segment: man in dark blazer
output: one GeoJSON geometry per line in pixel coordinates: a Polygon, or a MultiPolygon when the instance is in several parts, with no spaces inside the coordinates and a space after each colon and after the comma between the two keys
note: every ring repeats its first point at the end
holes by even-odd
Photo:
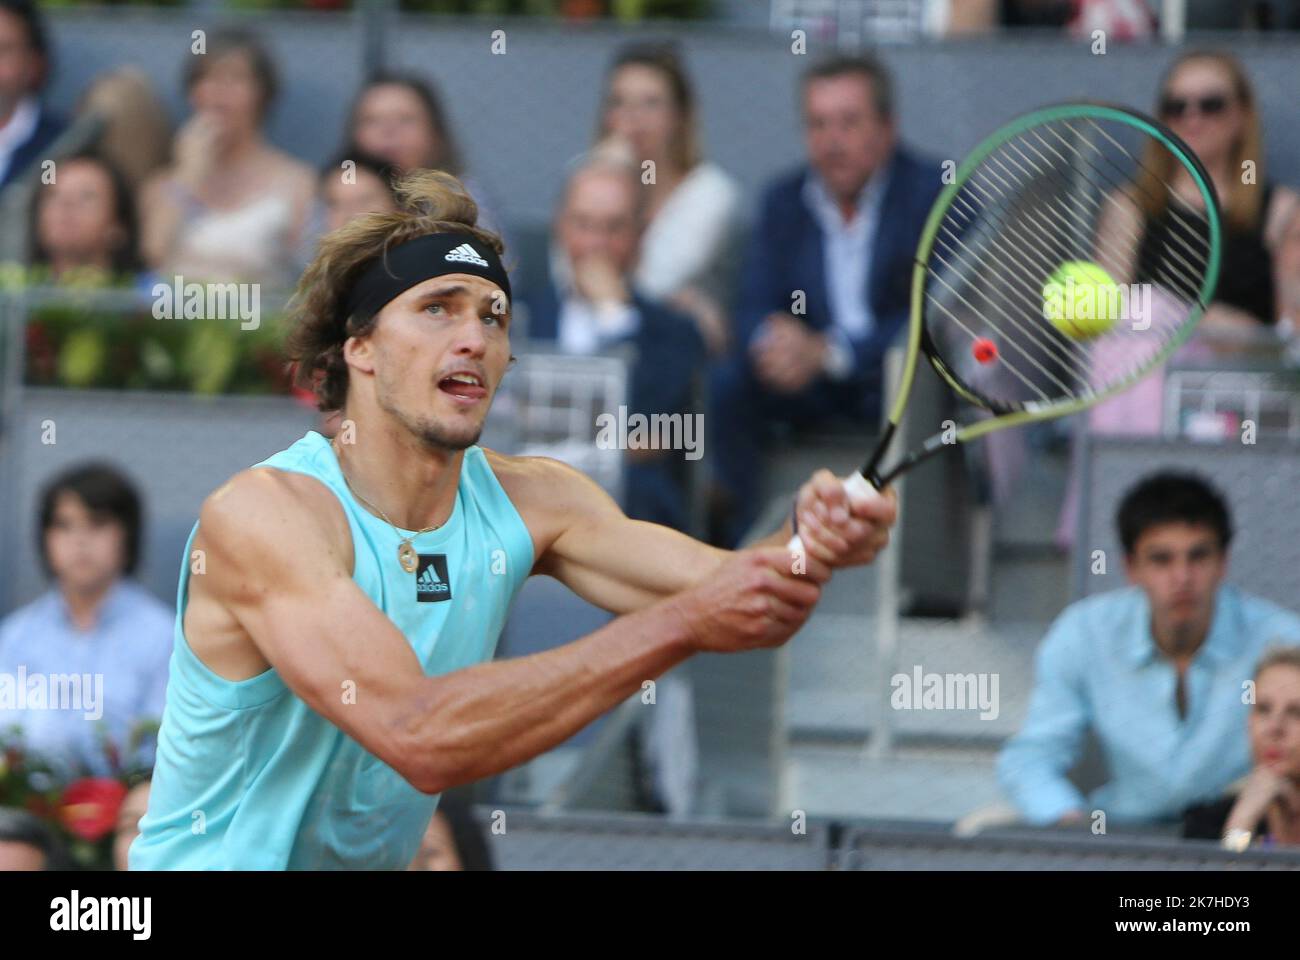
{"type": "MultiPolygon", "coordinates": [[[[627,416],[665,414],[693,415],[697,377],[702,382],[705,359],[704,344],[692,320],[639,294],[631,285],[629,274],[635,262],[642,226],[643,192],[634,168],[625,168],[615,161],[595,159],[578,168],[568,180],[553,226],[549,263],[539,270],[523,271],[517,299],[524,307],[527,342],[574,354],[617,353],[630,358],[627,416]]],[[[631,517],[686,530],[689,519],[685,471],[701,467],[681,450],[629,449],[625,467],[624,511],[631,517]]],[[[694,442],[703,447],[703,431],[697,431],[694,442]]]]}
{"type": "Polygon", "coordinates": [[[889,76],[880,62],[864,57],[830,59],[810,69],[803,78],[804,133],[809,164],[779,178],[765,191],[753,230],[739,293],[734,351],[713,373],[711,446],[717,495],[714,538],[733,546],[758,515],[762,452],[768,429],[779,420],[797,429],[847,423],[874,430],[881,416],[882,358],[906,324],[913,259],[926,216],[942,185],[940,163],[920,157],[897,143],[889,76]]]}
{"type": "Polygon", "coordinates": [[[45,83],[48,63],[48,45],[43,23],[32,0],[0,0],[0,191],[46,157],[41,154],[61,133],[64,125],[40,104],[39,95],[45,83]]]}

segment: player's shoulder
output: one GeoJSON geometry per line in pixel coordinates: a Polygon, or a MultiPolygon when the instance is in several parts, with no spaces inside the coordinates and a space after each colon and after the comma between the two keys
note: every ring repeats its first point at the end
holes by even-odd
{"type": "Polygon", "coordinates": [[[581,498],[589,494],[595,482],[580,470],[555,458],[544,456],[507,454],[481,447],[488,464],[506,492],[515,503],[523,502],[566,500],[573,497],[581,498]]]}
{"type": "Polygon", "coordinates": [[[557,536],[577,524],[606,522],[611,516],[622,513],[609,494],[581,470],[553,458],[542,456],[513,456],[485,450],[488,461],[507,495],[519,512],[540,550],[557,536]]]}
{"type": "Polygon", "coordinates": [[[321,481],[310,475],[263,466],[257,466],[240,471],[215,490],[205,499],[200,510],[199,523],[206,539],[224,541],[233,547],[259,541],[285,542],[313,537],[329,538],[347,530],[346,518],[337,499],[321,481]]]}

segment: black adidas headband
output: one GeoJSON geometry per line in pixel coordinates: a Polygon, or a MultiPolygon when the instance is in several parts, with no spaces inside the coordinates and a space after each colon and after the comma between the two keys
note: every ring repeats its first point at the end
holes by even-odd
{"type": "Polygon", "coordinates": [[[356,314],[368,318],[376,314],[388,303],[407,290],[431,278],[456,273],[463,273],[482,277],[497,284],[505,294],[508,309],[512,292],[507,274],[494,250],[471,235],[460,233],[440,233],[422,236],[395,246],[369,263],[354,282],[345,300],[343,322],[356,314]]]}

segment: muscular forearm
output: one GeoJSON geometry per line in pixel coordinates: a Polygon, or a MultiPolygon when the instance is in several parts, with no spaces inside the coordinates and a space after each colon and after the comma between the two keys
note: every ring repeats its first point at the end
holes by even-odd
{"type": "Polygon", "coordinates": [[[555,577],[588,602],[607,611],[620,615],[639,611],[698,584],[716,571],[731,553],[702,543],[668,527],[634,521],[625,521],[609,532],[593,530],[577,538],[582,552],[574,557],[552,556],[534,571],[555,577]]]}
{"type": "Polygon", "coordinates": [[[551,651],[477,666],[433,679],[418,698],[415,742],[409,747],[422,757],[412,767],[420,772],[417,787],[432,793],[505,771],[557,745],[640,689],[645,681],[657,677],[692,654],[690,626],[671,600],[620,618],[592,634],[551,651]]]}

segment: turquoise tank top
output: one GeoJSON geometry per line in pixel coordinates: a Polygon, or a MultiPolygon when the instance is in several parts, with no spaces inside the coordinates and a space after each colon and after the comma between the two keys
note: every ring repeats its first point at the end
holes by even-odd
{"type": "MultiPolygon", "coordinates": [[[[130,869],[403,869],[413,860],[439,798],[424,794],[296,696],[274,669],[238,682],[220,678],[192,653],[182,630],[196,523],[188,539],[179,578],[173,654],[148,808],[129,853],[130,869]]],[[[399,534],[359,505],[348,490],[329,440],[314,431],[258,465],[314,476],[336,494],[347,516],[354,549],[354,580],[405,636],[429,676],[449,673],[491,659],[514,597],[533,567],[533,547],[529,532],[477,445],[465,450],[453,513],[443,527],[413,539],[420,558],[416,574],[406,572],[398,562],[399,534]]]]}

